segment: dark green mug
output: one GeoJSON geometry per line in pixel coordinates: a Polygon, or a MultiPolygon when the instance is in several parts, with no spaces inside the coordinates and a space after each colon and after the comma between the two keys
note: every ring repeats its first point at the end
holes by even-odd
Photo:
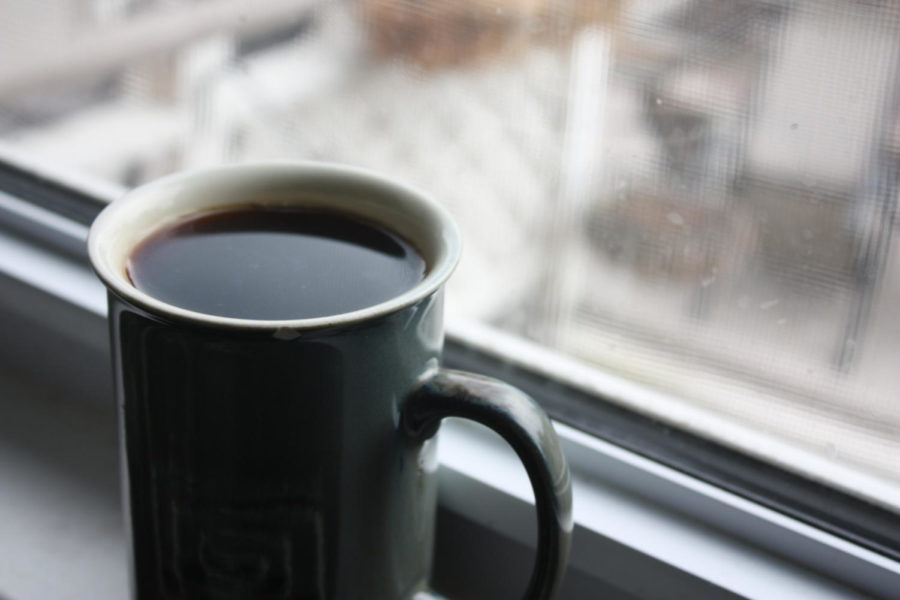
{"type": "Polygon", "coordinates": [[[446,211],[423,193],[380,176],[347,167],[301,163],[262,163],[215,168],[174,175],[134,190],[107,207],[90,228],[89,251],[93,267],[108,288],[116,397],[119,409],[124,461],[124,495],[131,551],[132,597],[141,600],[264,600],[411,599],[427,588],[432,553],[436,491],[435,434],[443,417],[464,417],[484,424],[505,438],[523,461],[535,492],[538,522],[538,550],[527,598],[553,598],[558,590],[566,562],[572,525],[570,478],[560,444],[545,413],[527,396],[500,381],[439,368],[443,337],[441,289],[461,254],[458,230],[446,211]],[[267,321],[221,317],[189,311],[158,300],[131,286],[124,267],[132,250],[151,233],[179,217],[207,209],[220,209],[263,200],[281,205],[320,207],[373,221],[412,241],[430,265],[423,281],[406,293],[354,312],[305,320],[267,321]]]}

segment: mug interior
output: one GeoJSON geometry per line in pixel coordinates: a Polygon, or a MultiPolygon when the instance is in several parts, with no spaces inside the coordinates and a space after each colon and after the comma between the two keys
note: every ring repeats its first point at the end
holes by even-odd
{"type": "Polygon", "coordinates": [[[458,229],[445,209],[424,193],[375,174],[350,167],[311,163],[259,163],[212,168],[176,174],[135,189],[106,207],[92,225],[88,242],[89,254],[93,267],[105,284],[118,295],[152,313],[219,326],[305,329],[349,323],[390,313],[412,304],[436,291],[451,274],[459,258],[460,242],[458,229]],[[194,214],[247,206],[299,207],[340,213],[368,220],[399,235],[412,244],[425,260],[427,267],[424,279],[411,289],[387,301],[352,312],[318,318],[269,321],[224,317],[191,311],[161,301],[132,286],[126,271],[128,259],[140,243],[158,231],[194,214]]]}

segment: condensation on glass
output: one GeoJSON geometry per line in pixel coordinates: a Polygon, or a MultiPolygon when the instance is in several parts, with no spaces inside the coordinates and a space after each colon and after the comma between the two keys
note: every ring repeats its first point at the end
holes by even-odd
{"type": "Polygon", "coordinates": [[[132,186],[178,168],[267,157],[348,162],[394,175],[436,194],[460,220],[467,239],[466,254],[447,301],[451,313],[499,328],[659,390],[675,402],[641,404],[644,411],[774,460],[791,462],[783,447],[807,458],[791,466],[842,485],[839,473],[856,473],[870,483],[853,491],[900,508],[900,252],[895,236],[900,158],[900,4],[858,0],[204,0],[0,0],[0,142],[13,148],[132,186]],[[756,442],[742,441],[688,415],[713,414],[720,422],[754,432],[756,442]]]}

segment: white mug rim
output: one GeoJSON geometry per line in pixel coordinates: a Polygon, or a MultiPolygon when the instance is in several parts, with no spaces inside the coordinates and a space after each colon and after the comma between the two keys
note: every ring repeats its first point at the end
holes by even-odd
{"type": "MultiPolygon", "coordinates": [[[[354,325],[392,314],[417,303],[438,291],[454,270],[461,254],[461,237],[457,226],[447,209],[426,193],[414,187],[362,168],[323,162],[289,161],[259,161],[190,169],[166,176],[131,190],[105,207],[91,225],[88,240],[88,253],[92,267],[106,287],[121,298],[153,315],[202,326],[236,330],[269,331],[280,334],[354,325]],[[112,233],[121,230],[125,221],[156,201],[160,195],[183,189],[199,182],[210,182],[223,175],[262,180],[267,176],[276,175],[310,179],[329,180],[336,185],[343,183],[366,186],[394,199],[399,207],[416,210],[435,231],[428,238],[433,248],[430,256],[425,256],[428,269],[424,278],[416,286],[385,301],[353,311],[320,317],[271,320],[228,317],[190,310],[160,300],[135,287],[128,278],[123,265],[111,259],[111,248],[106,242],[112,233]]],[[[128,253],[153,232],[145,231],[133,235],[128,253]]],[[[223,203],[218,209],[234,206],[238,203],[223,203]]],[[[183,210],[182,216],[197,211],[183,210]]],[[[392,223],[381,223],[393,230],[392,223]]]]}

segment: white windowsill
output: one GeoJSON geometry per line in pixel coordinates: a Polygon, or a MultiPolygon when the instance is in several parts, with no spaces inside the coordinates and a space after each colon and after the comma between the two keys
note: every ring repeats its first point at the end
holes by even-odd
{"type": "MultiPolygon", "coordinates": [[[[3,373],[0,377],[0,410],[5,416],[0,433],[0,531],[0,596],[7,600],[26,600],[32,598],[119,600],[127,596],[126,546],[117,497],[115,420],[110,407],[74,404],[24,380],[3,373]]],[[[623,488],[616,474],[606,481],[581,469],[580,460],[586,448],[596,451],[599,462],[626,464],[644,472],[666,469],[561,425],[556,425],[573,462],[577,532],[569,569],[586,573],[639,598],[666,598],[671,590],[654,583],[654,565],[666,564],[685,575],[674,582],[693,598],[742,597],[767,600],[807,598],[828,599],[869,597],[799,565],[623,488]],[[624,559],[610,554],[617,545],[636,551],[624,559]],[[713,584],[691,589],[692,579],[713,584]]],[[[527,478],[516,457],[497,436],[479,426],[455,420],[443,425],[440,442],[441,506],[466,517],[487,531],[533,547],[533,507],[527,478]]],[[[695,491],[704,485],[671,471],[662,475],[670,482],[695,491]]],[[[498,577],[523,578],[523,573],[503,573],[504,561],[497,557],[498,577]]],[[[784,521],[783,517],[758,513],[756,517],[784,521]]],[[[881,568],[896,570],[896,566],[882,561],[881,568]]],[[[720,496],[721,490],[700,490],[720,496]]]]}

